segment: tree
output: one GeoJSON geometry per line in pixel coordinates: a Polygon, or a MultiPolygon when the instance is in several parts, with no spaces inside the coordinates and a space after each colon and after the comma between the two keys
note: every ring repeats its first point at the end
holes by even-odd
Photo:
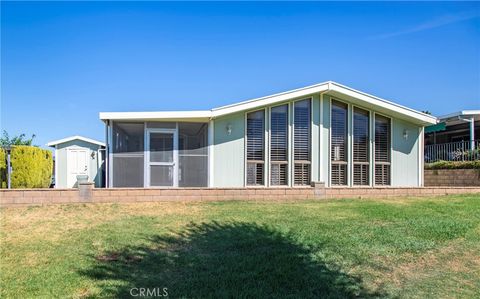
{"type": "Polygon", "coordinates": [[[22,145],[32,146],[33,140],[36,136],[35,134],[32,134],[32,137],[28,139],[29,138],[25,138],[26,134],[21,134],[17,136],[13,136],[11,139],[10,137],[6,130],[3,130],[2,138],[1,136],[0,139],[0,146],[5,147],[3,146],[22,145]]]}

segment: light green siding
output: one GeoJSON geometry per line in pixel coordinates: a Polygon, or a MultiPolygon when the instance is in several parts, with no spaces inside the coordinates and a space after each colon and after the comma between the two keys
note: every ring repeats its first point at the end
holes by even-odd
{"type": "Polygon", "coordinates": [[[392,159],[391,180],[392,186],[418,186],[419,180],[419,140],[419,127],[394,118],[392,124],[392,159]],[[404,131],[408,130],[408,136],[406,140],[404,137],[404,131]]]}
{"type": "Polygon", "coordinates": [[[311,144],[311,180],[316,182],[319,181],[320,169],[320,146],[319,142],[320,132],[320,100],[319,95],[315,95],[312,99],[312,118],[311,137],[312,135],[311,144]]]}
{"type": "Polygon", "coordinates": [[[245,122],[244,113],[242,112],[219,118],[214,120],[214,143],[213,158],[214,160],[213,187],[240,187],[244,186],[244,176],[245,154],[244,150],[245,122]],[[229,136],[226,127],[230,125],[231,127],[231,133],[229,136]]]}
{"type": "MultiPolygon", "coordinates": [[[[214,160],[213,187],[243,187],[245,174],[245,111],[214,120],[214,160]],[[228,124],[232,127],[231,135],[226,134],[228,124]]],[[[402,186],[407,187],[420,186],[419,171],[419,158],[420,145],[419,136],[420,127],[396,118],[392,118],[391,143],[391,186],[396,187],[402,186]],[[408,130],[408,139],[404,138],[404,130],[408,130]]],[[[329,187],[330,179],[330,125],[331,107],[330,103],[332,96],[316,94],[312,96],[312,126],[311,139],[312,152],[311,180],[317,182],[325,182],[329,187]]],[[[352,124],[353,118],[352,113],[353,105],[349,104],[348,119],[348,156],[349,160],[348,175],[349,186],[353,185],[352,174],[353,168],[351,163],[352,157],[352,124]]],[[[370,182],[373,186],[374,169],[373,156],[373,136],[374,128],[373,115],[377,112],[366,106],[356,106],[371,112],[370,119],[371,132],[370,139],[371,162],[370,167],[370,182]]],[[[268,137],[265,144],[266,155],[265,174],[269,172],[268,153],[268,137]]],[[[339,97],[332,98],[346,103],[352,103],[347,99],[339,97]]],[[[267,108],[266,119],[268,129],[269,114],[267,108]]],[[[293,115],[290,115],[290,130],[292,125],[293,115]]],[[[292,149],[290,132],[289,149],[292,149]]],[[[290,165],[289,178],[293,171],[290,165]]],[[[293,111],[290,104],[290,114],[293,111]]]]}
{"type": "Polygon", "coordinates": [[[319,181],[325,182],[327,185],[329,182],[329,170],[330,160],[329,149],[330,127],[330,97],[325,95],[323,97],[322,109],[321,114],[322,112],[322,128],[321,132],[322,136],[320,142],[319,140],[320,146],[320,155],[321,157],[320,170],[322,174],[319,181]]]}
{"type": "Polygon", "coordinates": [[[55,157],[56,169],[59,172],[55,174],[55,180],[56,188],[67,188],[67,179],[68,173],[67,164],[67,150],[74,148],[80,148],[88,150],[87,154],[89,161],[89,181],[95,182],[95,187],[101,187],[102,178],[102,174],[101,169],[103,161],[100,156],[101,161],[99,163],[98,151],[100,146],[79,140],[74,140],[57,145],[57,157],[55,157]],[[92,158],[92,152],[96,153],[92,158]]]}

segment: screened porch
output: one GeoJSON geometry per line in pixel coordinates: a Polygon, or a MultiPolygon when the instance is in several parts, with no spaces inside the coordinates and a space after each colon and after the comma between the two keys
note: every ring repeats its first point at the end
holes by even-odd
{"type": "Polygon", "coordinates": [[[110,121],[107,127],[109,157],[108,170],[108,187],[208,187],[208,123],[198,122],[158,122],[110,121]]]}

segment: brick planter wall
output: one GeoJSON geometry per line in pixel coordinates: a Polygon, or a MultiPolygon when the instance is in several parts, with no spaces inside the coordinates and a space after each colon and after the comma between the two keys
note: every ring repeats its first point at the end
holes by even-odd
{"type": "Polygon", "coordinates": [[[306,187],[306,188],[210,188],[206,189],[198,188],[162,189],[127,188],[103,189],[93,189],[86,192],[75,189],[34,189],[0,190],[0,207],[31,205],[78,203],[98,203],[105,202],[109,203],[128,202],[173,201],[209,201],[213,200],[218,201],[224,200],[283,201],[332,198],[360,198],[416,196],[427,196],[466,193],[480,193],[480,187],[435,187],[413,188],[320,188],[306,187]]]}
{"type": "Polygon", "coordinates": [[[442,169],[438,170],[424,170],[424,182],[425,186],[456,186],[460,187],[467,186],[480,186],[480,169],[442,169]]]}

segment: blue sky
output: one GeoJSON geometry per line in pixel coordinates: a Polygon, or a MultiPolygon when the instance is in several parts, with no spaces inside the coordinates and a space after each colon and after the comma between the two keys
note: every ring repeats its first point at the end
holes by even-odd
{"type": "Polygon", "coordinates": [[[419,110],[428,110],[437,116],[463,109],[480,109],[480,3],[471,2],[331,3],[244,3],[68,2],[1,2],[1,127],[11,134],[37,134],[36,144],[43,146],[49,141],[77,134],[104,140],[104,126],[97,116],[100,111],[141,111],[206,109],[325,81],[332,80],[419,110]]]}

